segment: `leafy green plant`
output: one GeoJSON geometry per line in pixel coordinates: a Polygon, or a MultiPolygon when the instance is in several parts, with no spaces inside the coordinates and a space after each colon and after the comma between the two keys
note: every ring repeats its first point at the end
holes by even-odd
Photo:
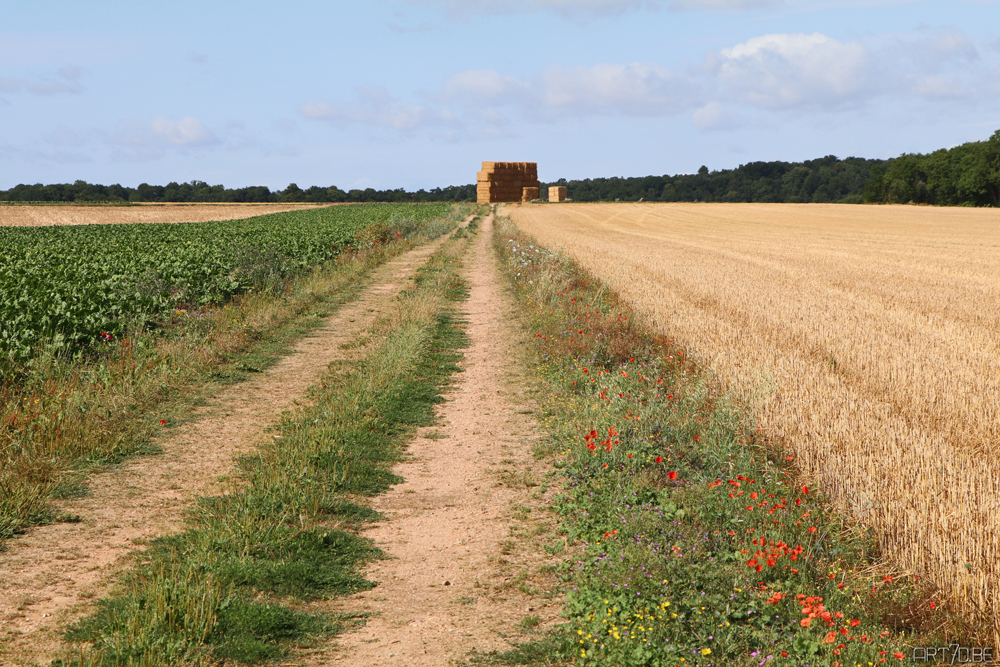
{"type": "Polygon", "coordinates": [[[154,326],[177,308],[223,302],[238,293],[274,287],[305,269],[333,259],[345,251],[413,233],[421,222],[446,215],[449,205],[366,204],[280,213],[241,220],[177,224],[146,224],[0,228],[0,360],[25,363],[40,346],[49,346],[60,355],[98,348],[103,342],[126,336],[130,330],[154,326]]]}

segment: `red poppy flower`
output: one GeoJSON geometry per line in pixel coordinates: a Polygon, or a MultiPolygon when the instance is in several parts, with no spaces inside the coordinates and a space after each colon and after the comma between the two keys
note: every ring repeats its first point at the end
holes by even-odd
{"type": "Polygon", "coordinates": [[[165,425],[166,424],[166,420],[165,419],[161,419],[160,422],[161,425],[165,425]]]}
{"type": "Polygon", "coordinates": [[[660,463],[664,460],[661,458],[663,457],[659,456],[657,458],[656,456],[655,462],[660,463]]]}
{"type": "Polygon", "coordinates": [[[675,480],[677,477],[677,472],[675,471],[669,471],[667,476],[670,481],[675,480]]]}

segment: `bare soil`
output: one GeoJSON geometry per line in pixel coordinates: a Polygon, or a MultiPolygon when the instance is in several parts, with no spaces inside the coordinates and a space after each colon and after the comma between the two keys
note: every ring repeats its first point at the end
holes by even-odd
{"type": "Polygon", "coordinates": [[[199,222],[240,219],[274,213],[324,207],[332,204],[194,204],[170,203],[166,204],[148,204],[124,206],[76,205],[0,205],[0,226],[52,226],[98,224],[165,223],[199,222]]]}
{"type": "Polygon", "coordinates": [[[558,621],[560,606],[552,599],[553,583],[541,545],[552,538],[553,521],[544,508],[551,493],[543,487],[547,466],[534,460],[532,450],[539,431],[524,376],[524,332],[518,327],[513,304],[502,288],[490,241],[492,215],[485,220],[466,264],[471,290],[467,313],[470,342],[456,386],[439,409],[440,426],[423,430],[409,448],[410,458],[393,469],[406,481],[373,501],[373,507],[386,517],[364,533],[387,553],[387,559],[372,563],[365,575],[380,584],[372,590],[328,604],[325,608],[348,614],[371,614],[363,628],[340,637],[335,648],[326,647],[305,658],[307,664],[439,666],[452,664],[472,652],[503,650],[528,639],[521,631],[542,630],[558,621]]]}
{"type": "Polygon", "coordinates": [[[61,646],[58,630],[92,609],[92,601],[104,594],[128,558],[152,538],[180,529],[184,512],[197,497],[218,493],[225,489],[225,476],[232,471],[233,457],[248,451],[267,436],[264,429],[278,420],[282,411],[294,408],[333,361],[350,355],[343,350],[370,326],[420,266],[442,241],[412,251],[377,269],[359,299],[346,305],[295,347],[294,352],[252,380],[221,389],[205,406],[192,413],[190,421],[157,439],[163,455],[139,458],[92,478],[88,497],[61,503],[59,509],[82,517],[81,523],[64,523],[32,529],[27,535],[8,543],[8,550],[0,554],[0,665],[43,663],[55,657],[61,646]]]}

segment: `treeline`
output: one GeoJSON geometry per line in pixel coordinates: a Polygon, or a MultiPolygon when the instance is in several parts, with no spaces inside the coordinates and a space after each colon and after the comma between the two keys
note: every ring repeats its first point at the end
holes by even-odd
{"type": "Polygon", "coordinates": [[[602,178],[579,180],[562,180],[545,185],[565,185],[572,200],[578,202],[611,201],[708,202],[804,202],[827,203],[831,202],[862,203],[866,183],[873,169],[884,164],[884,161],[851,157],[841,160],[833,155],[799,163],[780,162],[752,162],[730,170],[710,171],[704,165],[694,175],[654,176],[631,178],[602,178]]]}
{"type": "Polygon", "coordinates": [[[268,203],[299,202],[331,203],[348,202],[454,202],[475,200],[476,193],[475,184],[409,192],[402,188],[390,190],[360,189],[343,190],[335,186],[326,187],[314,186],[304,189],[293,183],[279,191],[271,191],[266,185],[228,189],[221,185],[213,185],[197,180],[186,183],[171,182],[164,186],[142,184],[134,188],[117,185],[104,186],[79,180],[72,184],[30,185],[18,185],[6,191],[0,191],[0,201],[21,202],[117,203],[144,202],[179,202],[268,203]]]}
{"type": "MultiPolygon", "coordinates": [[[[567,185],[569,198],[577,202],[620,201],[804,203],[908,203],[941,205],[1000,206],[1000,129],[984,142],[973,142],[927,154],[907,154],[888,160],[830,156],[802,162],[753,162],[728,170],[711,171],[703,165],[696,174],[555,181],[543,184],[541,196],[546,197],[548,185],[567,185]]],[[[20,185],[0,193],[0,201],[103,203],[154,202],[230,202],[237,203],[304,202],[327,203],[350,202],[448,202],[475,201],[476,185],[471,184],[411,192],[401,188],[391,190],[355,189],[345,191],[335,186],[301,188],[293,183],[278,192],[262,186],[229,189],[199,181],[161,186],[142,184],[135,188],[118,185],[105,186],[78,181],[72,184],[20,185]]]]}
{"type": "Polygon", "coordinates": [[[1000,206],[1000,129],[986,141],[966,143],[950,149],[943,149],[927,154],[905,154],[885,164],[873,167],[864,190],[864,201],[874,203],[911,203],[950,206],[958,205],[973,206],[1000,206]]]}

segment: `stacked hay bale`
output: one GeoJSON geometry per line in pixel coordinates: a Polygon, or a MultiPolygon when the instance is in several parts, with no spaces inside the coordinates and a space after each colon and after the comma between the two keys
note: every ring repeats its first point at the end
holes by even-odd
{"type": "Polygon", "coordinates": [[[550,186],[548,190],[548,198],[549,202],[562,202],[566,200],[567,196],[567,188],[564,186],[550,186]]]}
{"type": "Polygon", "coordinates": [[[477,175],[477,202],[482,203],[490,203],[528,201],[532,199],[537,199],[540,185],[537,176],[537,163],[531,162],[493,162],[483,161],[481,170],[477,175]]]}

